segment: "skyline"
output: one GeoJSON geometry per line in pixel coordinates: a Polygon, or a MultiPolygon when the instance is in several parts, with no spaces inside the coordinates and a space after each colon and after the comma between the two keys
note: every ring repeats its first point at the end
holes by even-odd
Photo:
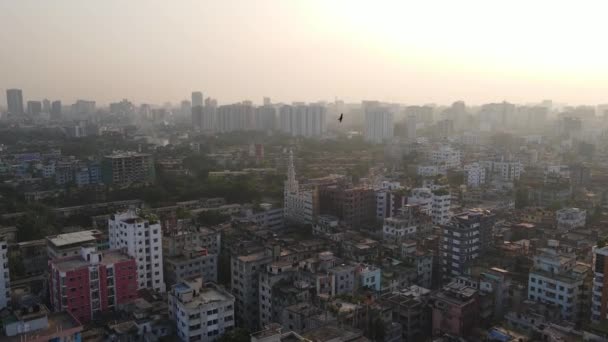
{"type": "Polygon", "coordinates": [[[442,1],[414,2],[386,1],[372,4],[364,1],[329,1],[287,2],[267,0],[252,2],[233,0],[218,3],[207,1],[185,1],[170,4],[160,1],[105,1],[94,4],[70,0],[59,0],[49,3],[25,0],[0,4],[0,17],[6,28],[0,32],[0,43],[10,47],[0,50],[0,103],[6,103],[5,89],[22,88],[26,100],[59,99],[67,104],[79,99],[92,99],[103,105],[126,98],[136,103],[179,103],[197,89],[223,103],[251,100],[257,103],[266,95],[278,102],[332,100],[337,97],[347,102],[375,100],[408,104],[436,103],[445,105],[461,100],[473,105],[490,102],[530,103],[550,99],[571,105],[608,103],[608,68],[603,63],[608,55],[608,49],[601,45],[602,17],[608,4],[590,0],[574,7],[564,3],[514,1],[497,9],[483,1],[471,0],[454,4],[442,1]]]}

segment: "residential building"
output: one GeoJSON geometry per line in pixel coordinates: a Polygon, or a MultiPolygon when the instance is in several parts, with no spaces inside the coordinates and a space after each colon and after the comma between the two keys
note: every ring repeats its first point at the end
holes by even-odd
{"type": "Polygon", "coordinates": [[[432,193],[431,217],[433,223],[438,225],[447,224],[451,217],[451,199],[452,197],[449,191],[444,189],[433,190],[432,193]]]}
{"type": "Polygon", "coordinates": [[[326,131],[326,108],[320,104],[311,104],[307,105],[303,104],[295,104],[293,105],[285,105],[280,108],[279,113],[279,126],[281,131],[292,136],[318,137],[323,135],[326,131]]]}
{"type": "Polygon", "coordinates": [[[95,229],[89,230],[60,234],[46,237],[46,247],[48,258],[53,259],[80,255],[82,246],[94,244],[100,251],[108,248],[108,239],[102,231],[95,229]]]}
{"type": "Polygon", "coordinates": [[[149,214],[142,211],[129,210],[124,212],[120,212],[112,215],[108,221],[109,240],[111,249],[122,249],[126,250],[128,255],[134,258],[137,265],[137,283],[138,289],[153,289],[160,292],[165,292],[165,285],[163,275],[163,256],[161,232],[161,226],[158,219],[155,215],[149,214]]]}
{"type": "Polygon", "coordinates": [[[7,89],[6,92],[7,104],[7,108],[9,113],[15,115],[19,115],[24,114],[24,107],[22,91],[21,89],[7,89]]]}
{"type": "Polygon", "coordinates": [[[220,132],[224,133],[227,132],[251,130],[255,129],[254,124],[254,119],[255,110],[251,102],[247,101],[244,101],[240,103],[219,106],[217,109],[216,124],[216,129],[220,132]]]}
{"type": "Polygon", "coordinates": [[[495,216],[488,211],[479,209],[474,209],[457,215],[454,215],[448,224],[442,226],[443,233],[440,247],[440,251],[442,259],[442,268],[444,278],[448,278],[467,274],[471,262],[476,259],[487,250],[491,241],[495,216]]]}
{"type": "Polygon", "coordinates": [[[276,129],[277,115],[277,111],[275,107],[269,104],[255,108],[255,114],[254,125],[256,130],[261,131],[270,131],[276,129]]]}
{"type": "Polygon", "coordinates": [[[594,247],[593,282],[591,312],[591,321],[597,323],[608,319],[608,247],[604,246],[604,247],[594,247]]]}
{"type": "Polygon", "coordinates": [[[127,185],[133,183],[150,183],[154,181],[155,177],[155,168],[152,155],[144,153],[127,152],[115,153],[104,157],[102,163],[102,176],[104,184],[113,185],[127,185]]]}
{"type": "Polygon", "coordinates": [[[102,313],[116,310],[122,305],[135,299],[137,295],[136,263],[133,258],[118,250],[98,251],[95,246],[82,246],[80,256],[72,256],[55,259],[49,262],[49,272],[50,302],[56,312],[68,311],[81,322],[86,323],[97,317],[102,313]]]}
{"type": "Polygon", "coordinates": [[[21,308],[10,313],[4,318],[4,324],[3,329],[6,336],[1,337],[4,342],[16,342],[27,341],[38,342],[51,341],[58,342],[81,341],[83,328],[82,324],[68,312],[49,312],[48,308],[41,304],[36,304],[21,308]]]}
{"type": "Polygon", "coordinates": [[[459,337],[465,337],[469,336],[473,329],[479,324],[478,319],[479,310],[478,305],[478,291],[471,287],[453,282],[441,289],[431,296],[432,317],[432,336],[440,336],[447,334],[459,337]]]}
{"type": "Polygon", "coordinates": [[[477,188],[485,184],[486,180],[486,169],[479,163],[475,162],[475,163],[468,164],[464,166],[466,182],[469,187],[477,188]]]}
{"type": "Polygon", "coordinates": [[[398,214],[401,209],[406,205],[407,201],[406,190],[397,182],[385,182],[387,181],[381,183],[380,187],[375,189],[376,203],[376,220],[381,221],[388,217],[392,217],[398,214]]]}
{"type": "Polygon", "coordinates": [[[428,332],[431,327],[431,312],[429,303],[431,290],[415,285],[396,291],[383,294],[378,298],[377,302],[392,309],[392,321],[401,325],[402,329],[401,340],[407,342],[420,341],[427,337],[428,332]]]}
{"type": "Polygon", "coordinates": [[[438,148],[433,149],[430,155],[430,160],[434,163],[442,166],[447,169],[458,168],[461,166],[461,159],[462,155],[461,151],[454,148],[448,145],[443,145],[438,148]]]}
{"type": "Polygon", "coordinates": [[[586,223],[586,210],[577,208],[565,208],[556,211],[557,230],[561,232],[567,232],[574,229],[584,227],[586,223]]]}
{"type": "Polygon", "coordinates": [[[4,238],[0,238],[0,310],[6,308],[10,303],[11,296],[10,287],[9,257],[8,254],[8,243],[4,238]]]}
{"type": "Polygon", "coordinates": [[[40,101],[27,101],[27,114],[31,116],[39,116],[42,112],[42,102],[40,101]]]}
{"type": "Polygon", "coordinates": [[[393,114],[388,107],[381,106],[378,102],[372,101],[364,101],[362,106],[363,106],[365,118],[364,125],[364,136],[365,140],[374,143],[383,143],[393,138],[394,129],[393,114]]]}
{"type": "Polygon", "coordinates": [[[235,313],[234,309],[235,301],[235,297],[220,287],[211,283],[203,283],[203,278],[194,278],[180,282],[172,286],[168,294],[169,308],[169,317],[176,322],[178,338],[182,341],[215,341],[225,333],[231,331],[235,326],[235,313]]]}
{"type": "Polygon", "coordinates": [[[410,238],[420,231],[429,231],[431,227],[431,218],[422,212],[421,208],[417,205],[410,205],[408,204],[403,207],[397,216],[385,218],[383,225],[383,239],[386,241],[400,242],[410,238]]]}
{"type": "Polygon", "coordinates": [[[382,273],[381,269],[375,266],[371,265],[363,265],[358,268],[357,272],[359,279],[359,286],[368,288],[375,291],[380,291],[382,278],[382,273]]]}
{"type": "Polygon", "coordinates": [[[203,101],[204,97],[202,92],[198,91],[194,91],[191,95],[191,104],[192,108],[197,107],[202,107],[203,105],[203,101]]]}
{"type": "Polygon", "coordinates": [[[562,319],[574,322],[582,320],[586,308],[587,303],[581,300],[586,293],[590,292],[587,287],[591,277],[590,266],[576,262],[576,255],[562,252],[556,249],[544,248],[540,248],[534,258],[534,264],[529,273],[528,290],[528,299],[537,301],[543,303],[556,304],[560,310],[562,319]]]}
{"type": "Polygon", "coordinates": [[[236,306],[236,316],[238,325],[250,330],[255,330],[260,328],[260,315],[259,310],[260,306],[259,299],[259,275],[272,260],[272,256],[268,255],[264,252],[258,252],[252,254],[236,256],[232,256],[231,261],[231,293],[235,296],[236,306]]]}

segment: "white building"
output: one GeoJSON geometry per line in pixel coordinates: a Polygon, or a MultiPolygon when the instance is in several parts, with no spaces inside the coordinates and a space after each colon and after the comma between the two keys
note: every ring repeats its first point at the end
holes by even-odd
{"type": "Polygon", "coordinates": [[[375,105],[365,106],[364,136],[365,140],[374,143],[381,143],[393,138],[394,126],[393,115],[388,108],[375,105]]]}
{"type": "Polygon", "coordinates": [[[381,287],[381,269],[377,267],[369,265],[365,265],[357,270],[357,273],[359,277],[359,286],[363,287],[367,287],[371,289],[376,291],[380,291],[381,287]]]}
{"type": "Polygon", "coordinates": [[[391,217],[397,214],[400,209],[406,204],[407,198],[402,194],[403,188],[399,182],[394,182],[382,181],[375,191],[376,201],[376,220],[383,220],[387,217],[391,217]]]}
{"type": "Polygon", "coordinates": [[[8,253],[8,246],[6,240],[0,240],[0,310],[7,307],[10,301],[11,296],[10,289],[10,281],[8,253]]]}
{"type": "Polygon", "coordinates": [[[303,136],[307,137],[322,136],[326,131],[326,109],[323,105],[317,104],[312,104],[308,105],[302,104],[295,104],[291,106],[287,105],[281,107],[279,113],[279,126],[281,131],[293,136],[303,136]]]}
{"type": "Polygon", "coordinates": [[[418,165],[417,168],[417,175],[424,177],[432,177],[436,176],[440,174],[440,169],[438,165],[418,165]]]}
{"type": "Polygon", "coordinates": [[[451,147],[452,146],[444,145],[436,149],[431,152],[430,158],[433,163],[440,165],[444,165],[446,169],[457,168],[461,166],[461,157],[462,153],[458,150],[451,147]]]}
{"type": "Polygon", "coordinates": [[[419,230],[426,231],[430,222],[430,218],[426,214],[422,213],[419,206],[408,204],[403,208],[397,216],[385,218],[383,225],[383,239],[390,241],[402,241],[415,235],[419,230]]]}
{"type": "Polygon", "coordinates": [[[577,228],[585,226],[586,222],[586,210],[577,208],[566,208],[556,211],[557,230],[561,231],[568,231],[577,228]]]}
{"type": "Polygon", "coordinates": [[[524,170],[522,162],[516,161],[507,161],[502,160],[498,161],[487,161],[483,162],[485,168],[489,170],[493,175],[496,179],[508,182],[511,182],[515,180],[519,180],[521,174],[524,170]]]}
{"type": "Polygon", "coordinates": [[[580,298],[583,295],[585,279],[590,271],[589,267],[584,264],[576,263],[576,255],[562,253],[554,249],[542,248],[534,258],[534,265],[529,274],[528,289],[528,299],[555,305],[560,308],[561,318],[570,321],[577,321],[581,308],[580,298]]]}
{"type": "Polygon", "coordinates": [[[284,209],[285,221],[300,223],[313,223],[317,212],[316,208],[317,196],[316,190],[312,189],[300,189],[298,182],[296,179],[295,170],[293,159],[293,151],[290,150],[288,169],[288,177],[284,187],[284,209]]]}
{"type": "Polygon", "coordinates": [[[162,241],[161,226],[156,216],[138,211],[130,210],[125,212],[119,213],[112,215],[108,222],[109,230],[109,241],[111,249],[122,249],[126,250],[127,254],[135,259],[137,265],[138,281],[138,289],[148,288],[165,293],[165,285],[163,275],[163,264],[162,241]]]}
{"type": "Polygon", "coordinates": [[[234,328],[235,324],[235,315],[234,310],[235,298],[228,292],[212,284],[203,284],[202,278],[197,278],[179,283],[173,286],[168,296],[168,303],[169,317],[176,322],[177,334],[181,341],[215,341],[226,332],[234,328]]]}
{"type": "Polygon", "coordinates": [[[432,223],[440,225],[447,224],[451,218],[450,207],[451,209],[451,195],[448,190],[441,189],[432,192],[432,209],[431,213],[432,223]]]}
{"type": "Polygon", "coordinates": [[[411,191],[407,201],[408,204],[417,205],[421,208],[422,211],[428,215],[431,215],[432,211],[433,194],[430,188],[415,188],[411,190],[411,191]]]}
{"type": "Polygon", "coordinates": [[[485,184],[486,178],[486,171],[484,167],[480,164],[475,162],[475,163],[468,164],[463,167],[466,173],[467,185],[475,188],[479,187],[483,184],[485,184]]]}

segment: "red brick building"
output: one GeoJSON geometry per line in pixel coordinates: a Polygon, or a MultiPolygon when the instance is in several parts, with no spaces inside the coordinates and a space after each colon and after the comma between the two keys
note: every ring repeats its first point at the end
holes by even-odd
{"type": "Polygon", "coordinates": [[[137,296],[137,274],[135,260],[126,254],[116,250],[98,251],[92,246],[83,246],[80,255],[56,259],[49,261],[50,285],[50,296],[51,304],[56,312],[68,311],[82,323],[86,323],[100,313],[112,311],[120,305],[134,300],[137,296]]]}

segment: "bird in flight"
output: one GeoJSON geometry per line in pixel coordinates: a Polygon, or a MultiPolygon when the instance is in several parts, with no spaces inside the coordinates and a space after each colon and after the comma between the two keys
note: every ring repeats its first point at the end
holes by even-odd
{"type": "Polygon", "coordinates": [[[339,122],[341,123],[343,119],[343,113],[341,113],[340,117],[338,119],[339,122]]]}

